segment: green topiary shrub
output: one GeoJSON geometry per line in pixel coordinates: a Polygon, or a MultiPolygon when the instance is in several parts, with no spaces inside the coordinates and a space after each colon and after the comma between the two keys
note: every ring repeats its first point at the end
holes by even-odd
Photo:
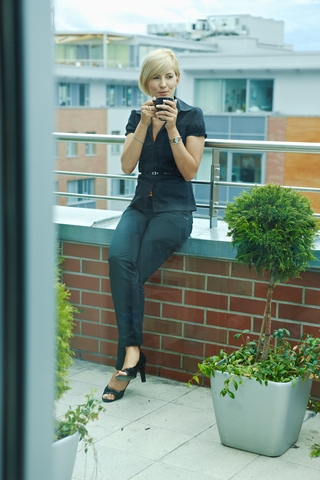
{"type": "Polygon", "coordinates": [[[254,268],[258,274],[264,273],[268,281],[268,289],[256,360],[260,358],[264,361],[267,357],[271,333],[271,305],[274,287],[280,282],[285,282],[289,279],[299,277],[300,272],[307,268],[310,261],[315,259],[312,251],[315,238],[318,232],[319,224],[314,216],[308,199],[292,189],[272,184],[268,184],[263,186],[255,187],[248,192],[244,191],[232,204],[228,204],[224,218],[229,228],[228,236],[232,237],[232,244],[237,250],[236,258],[238,262],[254,268]]]}

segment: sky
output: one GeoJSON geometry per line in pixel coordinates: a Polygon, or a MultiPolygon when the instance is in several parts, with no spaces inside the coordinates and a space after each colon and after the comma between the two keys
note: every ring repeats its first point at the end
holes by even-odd
{"type": "Polygon", "coordinates": [[[294,50],[298,51],[311,50],[320,50],[320,0],[174,0],[163,0],[156,2],[149,0],[136,0],[132,1],[122,0],[52,0],[54,7],[54,26],[56,31],[66,31],[85,30],[135,34],[147,34],[147,24],[158,23],[175,23],[194,22],[198,17],[206,15],[229,15],[248,14],[265,18],[284,21],[284,43],[292,45],[294,50]]]}

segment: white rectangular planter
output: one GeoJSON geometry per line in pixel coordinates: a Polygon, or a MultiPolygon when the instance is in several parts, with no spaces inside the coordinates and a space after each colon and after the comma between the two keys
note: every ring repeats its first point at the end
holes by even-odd
{"type": "Polygon", "coordinates": [[[57,441],[52,444],[52,452],[53,460],[52,473],[51,480],[71,480],[75,463],[77,451],[79,440],[79,431],[74,434],[57,441]]]}
{"type": "Polygon", "coordinates": [[[305,415],[311,387],[312,380],[308,379],[304,381],[297,379],[296,385],[292,387],[292,382],[284,383],[268,382],[268,386],[261,385],[254,379],[243,378],[243,383],[235,392],[235,400],[227,396],[223,397],[219,394],[224,387],[224,382],[229,375],[216,370],[215,377],[211,376],[211,387],[214,409],[221,442],[223,445],[267,456],[280,456],[297,441],[305,415]]]}

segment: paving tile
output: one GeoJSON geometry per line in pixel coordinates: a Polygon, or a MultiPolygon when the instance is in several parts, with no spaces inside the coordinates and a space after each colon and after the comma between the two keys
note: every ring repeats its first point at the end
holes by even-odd
{"type": "Polygon", "coordinates": [[[127,453],[136,455],[153,460],[157,460],[171,452],[181,445],[190,440],[190,436],[180,433],[170,434],[167,430],[139,422],[135,422],[128,425],[122,429],[106,437],[99,441],[99,445],[101,445],[122,451],[125,457],[127,453]]]}
{"type": "Polygon", "coordinates": [[[112,374],[113,368],[108,371],[104,368],[99,370],[89,369],[83,370],[71,376],[72,380],[80,381],[87,384],[90,390],[90,385],[99,386],[100,389],[106,386],[112,374]]]}
{"type": "Polygon", "coordinates": [[[214,442],[221,443],[218,428],[216,423],[205,430],[200,434],[196,437],[199,439],[201,439],[210,442],[214,442]]]}
{"type": "Polygon", "coordinates": [[[130,383],[130,389],[142,395],[159,399],[166,401],[173,401],[177,400],[182,396],[189,392],[190,388],[187,385],[169,380],[147,375],[147,379],[146,383],[141,383],[139,379],[137,379],[130,383]]]}
{"type": "Polygon", "coordinates": [[[211,389],[203,387],[196,387],[192,388],[188,387],[188,389],[186,393],[175,400],[175,403],[205,410],[209,412],[214,416],[214,412],[211,391],[211,389]]]}
{"type": "MultiPolygon", "coordinates": [[[[201,387],[189,387],[178,382],[148,375],[146,384],[142,384],[139,379],[132,381],[121,401],[103,404],[106,411],[100,415],[99,420],[89,425],[88,430],[94,439],[98,455],[99,470],[93,478],[95,462],[91,451],[85,456],[81,448],[77,455],[73,480],[88,480],[92,478],[96,480],[156,480],[160,479],[207,480],[297,480],[305,479],[312,480],[320,480],[320,458],[311,459],[310,452],[312,443],[320,443],[320,414],[316,415],[307,411],[297,444],[280,457],[274,458],[264,457],[251,453],[226,447],[221,444],[213,409],[210,389],[201,387]]],[[[74,406],[85,401],[85,395],[89,393],[92,387],[97,389],[96,397],[100,399],[102,391],[113,371],[112,367],[76,360],[70,371],[71,389],[56,406],[57,415],[62,415],[70,405],[74,406]]]]}
{"type": "Polygon", "coordinates": [[[204,475],[200,473],[172,466],[157,462],[150,466],[140,473],[134,476],[134,480],[162,480],[166,479],[183,480],[218,480],[217,477],[204,475]]]}
{"type": "Polygon", "coordinates": [[[231,478],[234,480],[278,480],[319,480],[320,476],[319,469],[316,469],[284,461],[279,457],[273,458],[260,456],[252,463],[244,468],[231,478]]]}
{"type": "Polygon", "coordinates": [[[73,474],[72,480],[113,480],[128,480],[132,478],[137,474],[152,464],[152,461],[142,457],[128,453],[124,457],[123,452],[97,444],[96,446],[97,456],[97,471],[95,471],[95,461],[91,449],[86,455],[82,450],[77,453],[76,463],[73,474]]]}
{"type": "MultiPolygon", "coordinates": [[[[183,468],[199,473],[203,475],[212,476],[220,480],[230,480],[237,473],[252,462],[258,456],[254,454],[237,450],[222,446],[221,443],[194,438],[162,459],[162,463],[170,464],[176,467],[183,468]]],[[[257,475],[253,480],[262,480],[263,477],[257,475]]],[[[282,477],[274,477],[273,480],[282,480],[282,477]]],[[[250,477],[245,477],[248,480],[250,477]]]]}
{"type": "Polygon", "coordinates": [[[98,442],[108,436],[118,431],[125,429],[131,422],[131,420],[102,413],[100,413],[98,420],[90,423],[87,427],[89,434],[93,437],[94,442],[98,442]]]}
{"type": "Polygon", "coordinates": [[[90,394],[92,388],[94,391],[95,389],[94,396],[101,399],[101,390],[99,386],[93,384],[89,384],[72,379],[70,379],[70,384],[71,390],[68,390],[59,401],[59,403],[67,405],[76,405],[83,404],[86,400],[86,395],[90,394]]]}
{"type": "Polygon", "coordinates": [[[197,435],[205,430],[214,423],[213,416],[205,412],[205,416],[200,409],[174,403],[169,403],[147,415],[141,420],[151,425],[166,429],[172,432],[179,432],[191,436],[197,435]]]}
{"type": "Polygon", "coordinates": [[[312,412],[307,412],[304,423],[303,423],[299,437],[295,445],[284,453],[280,458],[285,461],[308,467],[317,469],[319,472],[319,480],[320,478],[320,458],[314,459],[310,457],[311,446],[315,443],[320,444],[320,414],[316,415],[312,412]]]}

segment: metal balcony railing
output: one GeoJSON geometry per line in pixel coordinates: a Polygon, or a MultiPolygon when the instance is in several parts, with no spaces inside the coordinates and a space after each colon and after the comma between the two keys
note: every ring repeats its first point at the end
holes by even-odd
{"type": "MultiPolygon", "coordinates": [[[[293,153],[316,154],[320,155],[320,143],[296,142],[260,141],[236,140],[212,139],[206,139],[205,144],[205,149],[212,149],[212,158],[210,179],[206,180],[193,180],[192,184],[204,184],[210,186],[210,199],[209,204],[197,204],[198,208],[209,208],[210,228],[217,225],[218,209],[225,209],[226,205],[219,204],[219,186],[238,186],[246,188],[262,185],[263,184],[239,182],[228,182],[220,180],[220,150],[252,150],[262,152],[272,152],[293,153]]],[[[53,133],[54,139],[59,142],[93,143],[106,144],[110,145],[115,144],[123,144],[126,137],[122,135],[85,134],[73,133],[53,133]]],[[[96,178],[136,179],[138,175],[106,174],[55,170],[54,173],[58,174],[96,178]]],[[[112,200],[131,201],[132,198],[103,195],[97,195],[61,192],[53,192],[58,196],[65,196],[70,197],[112,200]]],[[[285,186],[301,192],[311,192],[320,193],[320,188],[315,188],[300,186],[285,186]]],[[[320,214],[315,213],[315,217],[320,217],[320,214]]]]}

